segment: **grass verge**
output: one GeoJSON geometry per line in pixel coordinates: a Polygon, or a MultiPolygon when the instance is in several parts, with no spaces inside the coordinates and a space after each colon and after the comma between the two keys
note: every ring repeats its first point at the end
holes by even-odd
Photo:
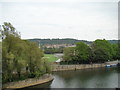
{"type": "Polygon", "coordinates": [[[59,59],[55,56],[53,55],[55,54],[44,54],[44,58],[45,58],[50,62],[54,62],[59,59]]]}

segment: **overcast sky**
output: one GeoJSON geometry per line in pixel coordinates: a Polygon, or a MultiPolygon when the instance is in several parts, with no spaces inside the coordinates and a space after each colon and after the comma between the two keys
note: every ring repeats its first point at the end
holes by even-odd
{"type": "Polygon", "coordinates": [[[18,0],[1,0],[0,3],[0,25],[4,22],[11,22],[17,30],[21,32],[21,35],[22,39],[39,38],[73,38],[83,40],[87,40],[104,39],[102,38],[109,39],[118,39],[118,0],[18,0]]]}

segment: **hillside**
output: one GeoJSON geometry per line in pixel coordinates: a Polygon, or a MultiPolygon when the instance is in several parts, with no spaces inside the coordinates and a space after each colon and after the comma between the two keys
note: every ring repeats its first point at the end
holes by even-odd
{"type": "Polygon", "coordinates": [[[93,43],[90,41],[82,40],[72,39],[68,39],[70,38],[66,39],[30,39],[28,40],[32,41],[42,44],[40,45],[52,44],[50,45],[57,44],[72,44],[72,45],[76,43],[77,42],[81,42],[81,41],[86,43],[87,44],[93,43]]]}
{"type": "Polygon", "coordinates": [[[116,43],[120,43],[120,40],[108,40],[109,42],[113,44],[116,43]]]}
{"type": "MultiPolygon", "coordinates": [[[[67,38],[65,39],[28,39],[28,40],[39,43],[42,45],[51,44],[51,45],[56,44],[71,44],[72,45],[76,43],[77,42],[85,42],[87,44],[91,44],[93,42],[91,41],[84,40],[80,40],[67,38]]],[[[108,40],[109,42],[113,44],[114,43],[118,43],[118,40],[108,40]]]]}

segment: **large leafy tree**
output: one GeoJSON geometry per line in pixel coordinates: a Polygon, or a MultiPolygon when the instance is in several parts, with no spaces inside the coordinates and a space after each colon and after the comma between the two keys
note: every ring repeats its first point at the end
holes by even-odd
{"type": "Polygon", "coordinates": [[[118,44],[114,44],[112,45],[114,50],[113,59],[117,59],[120,60],[120,43],[116,43],[118,44]]]}
{"type": "Polygon", "coordinates": [[[8,22],[4,22],[4,24],[0,26],[3,26],[1,27],[0,28],[0,30],[2,39],[3,39],[7,36],[12,34],[13,35],[16,37],[20,37],[20,32],[18,32],[15,28],[15,26],[14,28],[12,24],[8,22]],[[2,28],[3,28],[3,29],[2,30],[2,28]]]}
{"type": "Polygon", "coordinates": [[[68,61],[67,62],[74,60],[75,60],[75,47],[68,47],[64,48],[64,53],[63,51],[64,55],[63,57],[64,61],[68,61]]]}
{"type": "Polygon", "coordinates": [[[78,42],[76,45],[76,53],[77,59],[79,63],[88,63],[90,59],[91,55],[91,51],[90,47],[86,44],[82,42],[78,42]]]}
{"type": "Polygon", "coordinates": [[[106,40],[98,40],[100,39],[96,40],[92,43],[91,47],[94,53],[94,62],[104,62],[110,60],[111,60],[112,56],[113,58],[114,51],[112,45],[106,40]]]}
{"type": "Polygon", "coordinates": [[[3,66],[2,64],[3,68],[2,66],[3,72],[2,71],[3,75],[3,82],[7,82],[14,81],[15,78],[16,80],[16,76],[17,74],[17,79],[20,79],[23,75],[22,71],[24,71],[25,74],[25,68],[26,70],[27,78],[30,77],[37,77],[42,75],[43,74],[50,72],[49,66],[46,60],[42,59],[43,55],[43,52],[36,43],[25,40],[21,40],[17,33],[17,32],[14,31],[14,28],[12,28],[11,24],[7,23],[4,23],[3,28],[4,29],[0,31],[4,34],[2,36],[4,37],[2,43],[2,60],[3,66]],[[11,33],[11,31],[12,29],[14,33],[11,33]]]}
{"type": "Polygon", "coordinates": [[[12,75],[16,70],[20,78],[20,75],[23,63],[22,65],[22,63],[24,59],[24,50],[25,52],[24,47],[25,45],[21,39],[17,37],[15,37],[12,35],[8,35],[3,41],[3,46],[2,44],[3,48],[2,47],[3,51],[3,54],[2,52],[3,55],[2,54],[3,57],[3,72],[6,71],[9,76],[9,74],[12,75]]]}
{"type": "Polygon", "coordinates": [[[42,50],[39,49],[36,43],[32,42],[26,41],[27,45],[28,45],[27,50],[26,54],[27,52],[26,56],[27,54],[27,61],[28,69],[32,77],[36,76],[35,75],[36,70],[39,71],[40,71],[40,65],[42,65],[42,60],[43,54],[42,50]]]}
{"type": "MultiPolygon", "coordinates": [[[[15,29],[12,25],[11,23],[4,22],[4,23],[0,29],[2,30],[0,30],[1,34],[0,37],[3,39],[2,44],[2,60],[3,66],[2,64],[3,68],[2,67],[3,71],[3,79],[5,80],[12,81],[13,77],[13,75],[12,75],[14,72],[16,67],[15,67],[18,61],[19,60],[15,58],[17,57],[18,59],[20,55],[14,55],[17,54],[14,49],[18,50],[17,49],[19,48],[16,47],[16,43],[17,45],[19,41],[21,41],[19,37],[20,37],[18,33],[17,33],[15,29]]],[[[19,45],[21,44],[20,42],[19,45]]],[[[20,51],[22,51],[21,49],[20,51]]]]}

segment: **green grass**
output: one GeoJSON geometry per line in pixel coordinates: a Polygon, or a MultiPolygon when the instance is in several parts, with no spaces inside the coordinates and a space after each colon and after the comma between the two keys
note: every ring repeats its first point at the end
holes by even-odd
{"type": "Polygon", "coordinates": [[[50,62],[54,62],[59,59],[52,54],[44,54],[44,58],[45,58],[50,62]]]}

